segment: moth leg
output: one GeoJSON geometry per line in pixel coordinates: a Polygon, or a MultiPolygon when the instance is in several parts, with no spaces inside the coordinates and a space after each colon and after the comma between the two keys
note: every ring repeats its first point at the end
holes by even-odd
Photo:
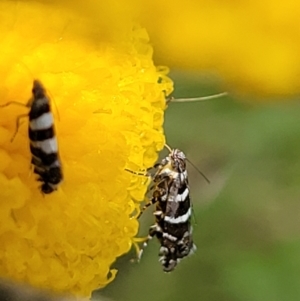
{"type": "MultiPolygon", "coordinates": [[[[20,120],[25,117],[28,117],[28,114],[22,114],[17,117],[16,124],[16,129],[11,139],[11,142],[13,142],[13,140],[14,140],[20,126],[20,120]]],[[[18,105],[24,107],[28,107],[28,104],[26,104],[19,102],[15,101],[11,101],[9,102],[8,102],[2,105],[0,105],[1,108],[3,108],[13,104],[16,105],[18,105]]]]}
{"type": "Polygon", "coordinates": [[[162,166],[162,164],[161,163],[157,163],[152,167],[156,169],[163,167],[162,166]]]}
{"type": "Polygon", "coordinates": [[[155,236],[160,237],[161,235],[161,230],[160,228],[156,223],[149,228],[149,232],[148,235],[144,241],[139,253],[138,259],[138,263],[140,261],[144,250],[147,246],[149,241],[155,236]]]}
{"type": "Polygon", "coordinates": [[[8,106],[12,104],[21,106],[26,107],[28,107],[28,104],[26,104],[19,102],[15,101],[11,101],[9,102],[8,102],[2,105],[0,105],[0,107],[4,107],[8,106]]]}
{"type": "Polygon", "coordinates": [[[138,238],[134,238],[133,241],[133,246],[134,246],[136,251],[137,257],[136,261],[139,262],[140,262],[144,250],[147,246],[149,241],[155,236],[160,236],[158,235],[162,232],[160,228],[156,223],[149,228],[149,232],[147,237],[138,238]],[[142,243],[142,246],[140,247],[139,243],[142,243]]]}
{"type": "Polygon", "coordinates": [[[21,124],[21,122],[20,124],[21,119],[27,117],[28,119],[28,114],[21,114],[23,115],[19,115],[16,120],[16,129],[11,139],[11,141],[12,143],[15,138],[18,132],[19,128],[21,124]]]}
{"type": "Polygon", "coordinates": [[[156,188],[157,188],[159,184],[164,183],[164,180],[162,180],[162,181],[156,184],[151,187],[150,187],[149,191],[154,190],[152,197],[150,200],[147,198],[146,197],[147,202],[146,203],[142,208],[137,218],[140,218],[143,213],[144,213],[146,209],[152,205],[154,205],[159,201],[161,200],[161,195],[165,193],[165,192],[167,188],[167,183],[165,183],[166,189],[165,187],[165,191],[164,190],[163,192],[161,187],[158,191],[158,189],[154,189],[156,188]]]}
{"type": "Polygon", "coordinates": [[[135,248],[136,256],[136,258],[134,259],[129,260],[132,262],[139,262],[141,256],[142,250],[142,249],[139,244],[144,242],[149,238],[147,237],[136,237],[132,239],[132,243],[134,248],[135,248]]]}
{"type": "Polygon", "coordinates": [[[157,198],[152,197],[151,200],[148,198],[146,198],[147,202],[142,208],[138,216],[137,215],[137,219],[139,219],[143,213],[144,213],[146,209],[152,205],[153,205],[158,201],[157,198]]]}

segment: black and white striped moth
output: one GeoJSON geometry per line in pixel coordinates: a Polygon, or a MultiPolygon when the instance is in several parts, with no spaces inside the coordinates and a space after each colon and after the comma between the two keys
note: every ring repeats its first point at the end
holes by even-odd
{"type": "Polygon", "coordinates": [[[30,142],[31,162],[34,168],[34,172],[39,176],[37,180],[44,183],[40,186],[42,193],[48,194],[56,190],[63,179],[62,169],[58,151],[58,146],[54,128],[54,119],[51,110],[50,103],[50,99],[47,94],[45,89],[39,80],[33,80],[32,96],[26,105],[25,104],[13,101],[7,103],[1,107],[7,106],[11,104],[16,104],[28,107],[30,107],[29,114],[23,114],[17,117],[17,124],[16,131],[13,137],[14,138],[18,130],[22,118],[29,116],[29,121],[28,134],[30,142]]]}
{"type": "Polygon", "coordinates": [[[45,89],[39,80],[33,80],[32,97],[29,103],[30,108],[29,117],[29,130],[30,148],[32,156],[31,162],[34,166],[34,172],[39,175],[38,180],[42,182],[41,189],[43,193],[48,194],[56,190],[58,186],[63,179],[62,168],[58,153],[58,146],[54,128],[54,124],[53,115],[50,108],[50,100],[46,93],[45,89]]]}
{"type": "Polygon", "coordinates": [[[139,258],[141,257],[143,250],[147,245],[148,241],[156,236],[161,245],[159,253],[160,257],[160,261],[165,272],[171,272],[176,266],[181,259],[193,253],[196,249],[192,236],[192,227],[191,223],[192,207],[190,197],[190,191],[186,167],[186,156],[180,149],[171,149],[168,147],[170,154],[159,163],[154,166],[157,170],[152,179],[153,180],[152,195],[150,202],[144,206],[139,216],[143,213],[146,208],[153,204],[156,206],[154,213],[155,219],[155,224],[150,227],[148,237],[144,242],[139,254],[139,258]]]}

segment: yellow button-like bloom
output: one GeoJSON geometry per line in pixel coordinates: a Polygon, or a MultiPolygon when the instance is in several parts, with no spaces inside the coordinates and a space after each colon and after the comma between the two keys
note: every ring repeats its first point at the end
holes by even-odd
{"type": "MultiPolygon", "coordinates": [[[[166,75],[168,69],[155,67],[152,60],[152,50],[146,30],[125,20],[123,26],[114,26],[108,31],[103,20],[88,18],[89,13],[67,7],[30,1],[0,1],[1,18],[0,23],[0,66],[2,83],[0,89],[0,105],[11,101],[26,102],[30,98],[33,79],[40,79],[51,98],[60,155],[63,167],[64,181],[58,190],[48,195],[42,195],[35,175],[30,168],[31,158],[26,117],[14,140],[10,141],[15,130],[17,116],[28,113],[28,108],[11,105],[0,109],[0,276],[29,283],[35,286],[61,292],[69,292],[88,297],[94,289],[102,287],[114,278],[116,271],[110,269],[111,264],[130,249],[138,228],[138,221],[130,216],[139,208],[134,200],[143,200],[147,187],[146,178],[134,176],[124,169],[139,170],[152,166],[157,158],[157,152],[162,149],[165,141],[162,128],[166,97],[172,90],[172,83],[166,75]]],[[[103,11],[98,17],[111,20],[103,11]]]]}

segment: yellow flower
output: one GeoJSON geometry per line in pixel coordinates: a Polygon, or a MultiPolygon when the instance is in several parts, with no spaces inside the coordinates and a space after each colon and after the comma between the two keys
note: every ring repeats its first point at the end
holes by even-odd
{"type": "Polygon", "coordinates": [[[140,207],[134,200],[143,200],[147,187],[145,179],[126,172],[125,168],[139,170],[152,166],[157,158],[157,152],[162,149],[165,141],[162,128],[166,96],[172,91],[172,82],[167,78],[167,68],[155,68],[152,59],[152,50],[146,30],[124,18],[120,24],[112,24],[111,14],[93,10],[87,1],[88,10],[80,10],[80,1],[72,1],[74,7],[31,1],[1,1],[0,39],[0,66],[2,83],[0,89],[0,105],[10,101],[26,102],[30,98],[33,79],[40,79],[52,99],[52,111],[55,117],[55,125],[63,168],[64,181],[58,190],[48,195],[42,195],[35,175],[30,168],[31,159],[27,129],[27,121],[21,125],[14,141],[10,142],[18,115],[28,113],[28,108],[11,105],[0,109],[0,261],[0,276],[29,283],[35,286],[57,291],[89,296],[94,289],[104,286],[115,277],[116,271],[109,268],[117,257],[129,251],[138,229],[138,221],[130,216],[140,207]]]}
{"type": "Polygon", "coordinates": [[[171,68],[175,67],[196,70],[204,72],[209,71],[220,77],[226,89],[230,89],[236,92],[256,94],[260,96],[278,95],[277,96],[298,94],[300,90],[300,33],[299,29],[300,11],[300,2],[295,0],[288,0],[284,1],[276,0],[230,1],[195,0],[191,1],[181,0],[148,0],[144,1],[131,0],[125,1],[136,17],[148,30],[151,40],[155,46],[156,61],[166,63],[171,68]]]}

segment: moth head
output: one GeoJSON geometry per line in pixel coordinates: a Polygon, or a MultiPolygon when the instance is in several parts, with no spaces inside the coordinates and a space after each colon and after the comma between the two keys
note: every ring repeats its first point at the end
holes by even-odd
{"type": "Polygon", "coordinates": [[[45,89],[42,84],[39,80],[34,80],[33,83],[32,92],[34,100],[35,99],[43,98],[45,95],[45,89]]]}
{"type": "Polygon", "coordinates": [[[169,156],[171,160],[171,163],[173,167],[181,172],[184,172],[186,169],[186,157],[184,153],[178,149],[173,149],[170,154],[169,156]]]}

